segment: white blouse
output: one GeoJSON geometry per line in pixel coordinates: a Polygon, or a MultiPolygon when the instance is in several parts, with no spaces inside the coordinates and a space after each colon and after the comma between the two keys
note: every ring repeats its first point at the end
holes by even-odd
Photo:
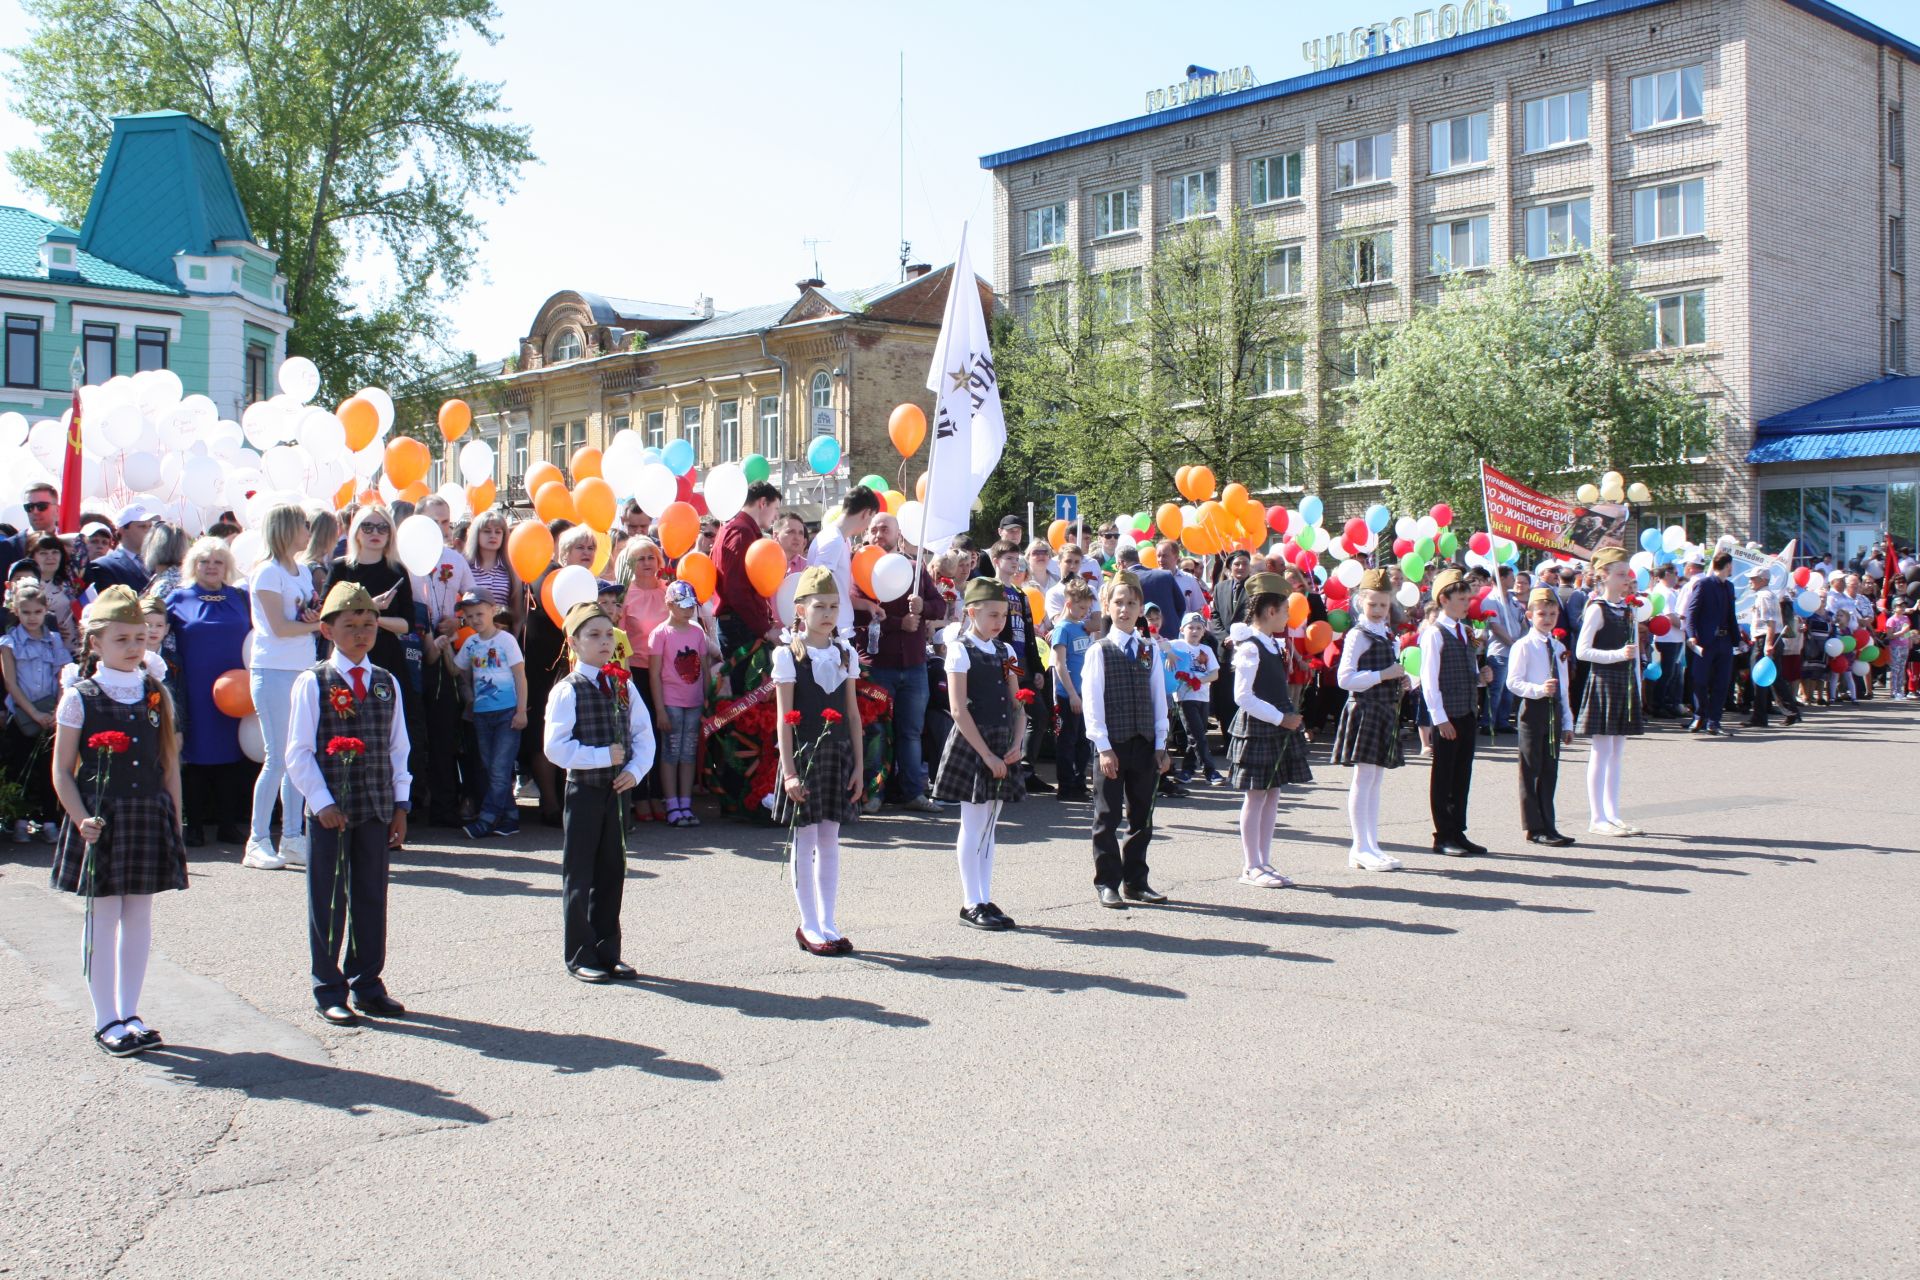
{"type": "MultiPolygon", "coordinates": [[[[837,643],[823,648],[805,646],[814,682],[826,693],[831,693],[850,676],[845,661],[846,649],[837,643]]],[[[792,684],[797,678],[795,659],[790,646],[784,645],[774,650],[771,664],[772,678],[775,683],[792,684]]]]}
{"type": "MultiPolygon", "coordinates": [[[[145,696],[145,670],[123,672],[103,666],[96,670],[93,679],[111,699],[122,704],[130,705],[140,702],[145,696]]],[[[85,716],[83,697],[75,687],[68,686],[63,691],[56,707],[55,718],[57,724],[76,729],[83,727],[85,716]]],[[[75,671],[77,684],[77,668],[69,668],[75,671]]]]}

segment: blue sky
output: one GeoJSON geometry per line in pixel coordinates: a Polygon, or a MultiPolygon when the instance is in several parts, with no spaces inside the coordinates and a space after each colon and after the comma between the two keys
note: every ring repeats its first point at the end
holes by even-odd
{"type": "MultiPolygon", "coordinates": [[[[906,52],[905,229],[917,262],[951,259],[963,221],[990,218],[993,198],[979,155],[1140,114],[1143,91],[1178,80],[1189,62],[1219,68],[1249,64],[1263,83],[1304,72],[1300,42],[1326,33],[1330,8],[1301,0],[1223,0],[1191,5],[1135,0],[1040,4],[986,0],[968,5],[755,0],[699,5],[577,0],[501,0],[500,44],[467,51],[468,74],[501,82],[513,118],[531,126],[540,159],[505,205],[487,207],[480,277],[452,309],[460,340],[484,360],[510,354],[543,299],[563,287],[684,304],[706,293],[721,310],[784,298],[813,265],[805,240],[817,238],[820,272],[832,285],[855,286],[896,278],[900,223],[899,55],[906,52]]],[[[1854,0],[1851,10],[1910,39],[1920,39],[1910,0],[1854,0]]],[[[1382,20],[1429,6],[1424,0],[1341,7],[1342,23],[1382,20]]],[[[0,151],[33,141],[24,121],[0,110],[0,151]]],[[[0,203],[43,206],[0,169],[0,203]]],[[[0,0],[0,32],[25,31],[17,0],[0,0]]],[[[974,249],[977,269],[992,274],[983,224],[974,249]]],[[[1547,0],[1517,0],[1515,16],[1542,11],[1547,0]]]]}

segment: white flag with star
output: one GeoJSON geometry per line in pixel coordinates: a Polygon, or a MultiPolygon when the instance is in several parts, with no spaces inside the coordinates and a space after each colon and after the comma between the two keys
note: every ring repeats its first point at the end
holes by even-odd
{"type": "Polygon", "coordinates": [[[971,268],[964,226],[961,243],[949,280],[945,314],[926,386],[937,397],[921,545],[930,550],[943,550],[954,536],[968,530],[978,493],[999,462],[1006,442],[1005,422],[976,278],[971,268]]]}

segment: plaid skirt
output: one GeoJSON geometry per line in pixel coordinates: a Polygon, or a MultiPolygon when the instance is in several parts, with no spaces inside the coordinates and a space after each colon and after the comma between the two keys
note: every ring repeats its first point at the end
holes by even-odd
{"type": "Polygon", "coordinates": [[[106,828],[95,848],[90,878],[87,873],[86,844],[70,820],[63,820],[52,866],[51,881],[55,888],[85,896],[145,895],[188,887],[187,855],[171,796],[164,793],[107,800],[103,803],[106,828]]]}
{"type": "Polygon", "coordinates": [[[1639,735],[1645,731],[1643,700],[1638,684],[1635,662],[1610,663],[1590,663],[1577,731],[1586,736],[1639,735]]]}
{"type": "MultiPolygon", "coordinates": [[[[981,757],[956,728],[950,733],[932,789],[933,798],[941,801],[970,803],[1017,802],[1025,797],[1025,785],[1018,766],[1009,767],[1005,779],[996,780],[981,757]]],[[[1002,755],[1012,747],[1014,727],[1010,724],[999,729],[980,727],[981,736],[991,750],[1002,755]]]]}
{"type": "Polygon", "coordinates": [[[1231,767],[1231,782],[1233,786],[1249,790],[1264,790],[1284,785],[1309,783],[1312,779],[1303,735],[1297,730],[1286,730],[1240,712],[1234,719],[1228,741],[1228,757],[1231,767]]]}
{"type": "MultiPolygon", "coordinates": [[[[850,746],[840,734],[823,733],[815,740],[816,745],[796,763],[807,788],[808,798],[798,809],[797,821],[793,802],[785,796],[784,783],[775,792],[780,798],[774,817],[778,823],[805,826],[827,821],[843,824],[853,821],[857,813],[848,793],[854,772],[850,746]]],[[[796,745],[797,757],[810,750],[796,745]]]]}
{"type": "Polygon", "coordinates": [[[1368,696],[1370,690],[1349,698],[1342,710],[1332,746],[1332,763],[1346,766],[1365,764],[1397,769],[1404,763],[1399,718],[1398,682],[1391,686],[1397,691],[1391,701],[1368,696]]]}

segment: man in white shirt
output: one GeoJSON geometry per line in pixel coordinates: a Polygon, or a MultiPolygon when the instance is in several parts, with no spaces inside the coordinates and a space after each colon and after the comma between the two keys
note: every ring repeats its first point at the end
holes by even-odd
{"type": "Polygon", "coordinates": [[[863,536],[872,520],[883,509],[879,495],[862,484],[851,489],[842,503],[842,515],[836,523],[825,524],[809,546],[808,565],[826,567],[834,576],[839,592],[837,629],[842,638],[850,639],[854,635],[855,623],[853,603],[855,585],[852,579],[851,562],[854,542],[863,536]]]}

